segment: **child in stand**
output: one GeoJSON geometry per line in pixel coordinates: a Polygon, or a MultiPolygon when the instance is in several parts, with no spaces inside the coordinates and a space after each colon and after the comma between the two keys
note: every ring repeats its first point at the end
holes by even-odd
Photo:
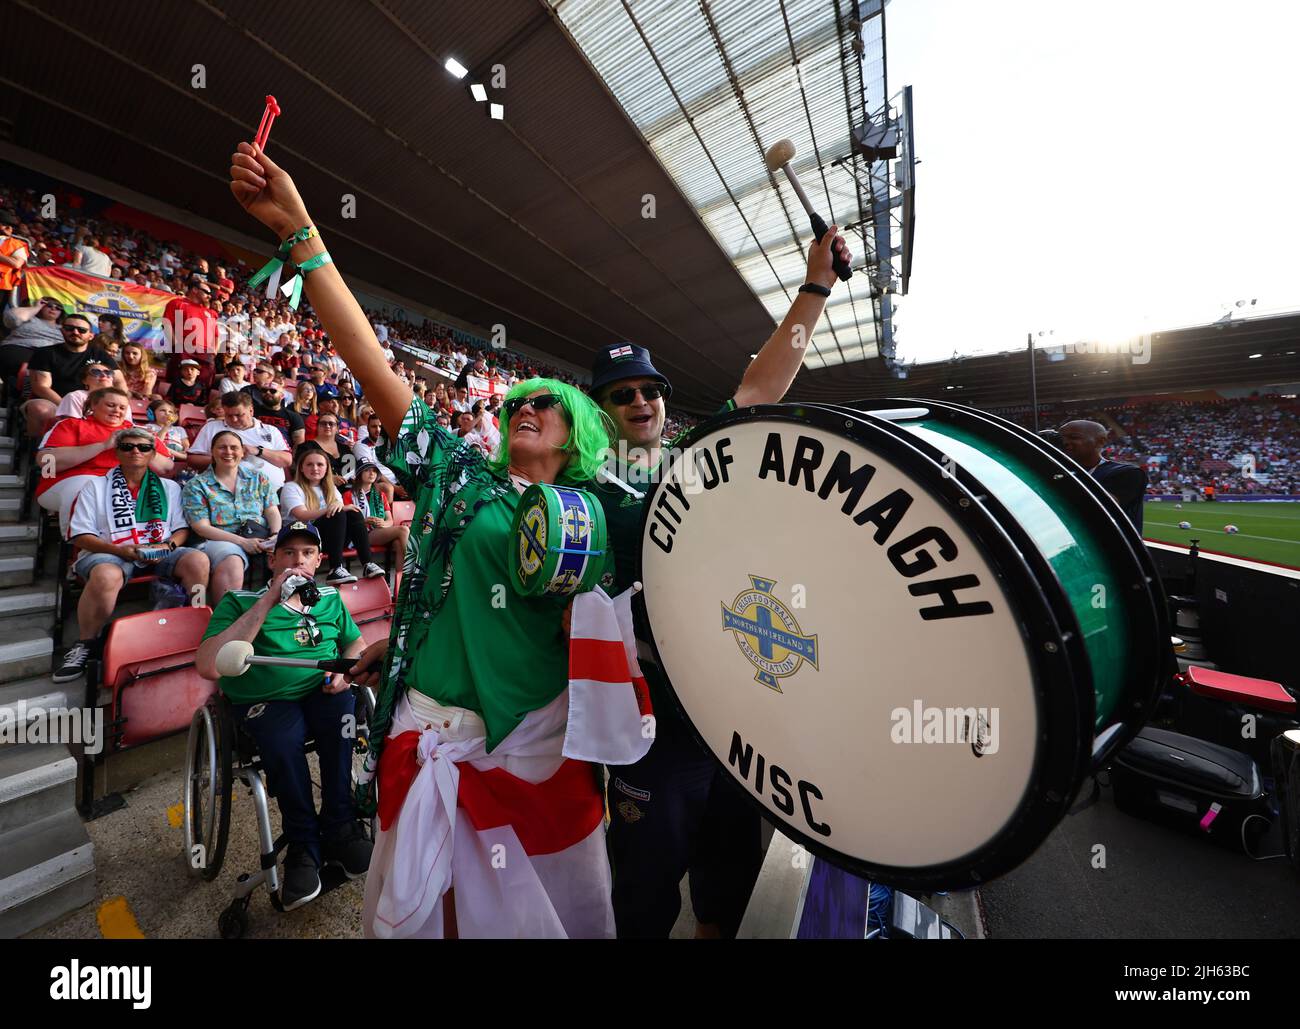
{"type": "Polygon", "coordinates": [[[353,487],[343,493],[344,502],[355,505],[364,519],[369,532],[369,547],[374,552],[379,552],[393,544],[393,567],[401,569],[410,528],[394,524],[389,498],[380,487],[380,471],[377,465],[364,461],[358,464],[353,487]]]}
{"type": "Polygon", "coordinates": [[[193,470],[188,468],[184,460],[189,448],[189,438],[187,432],[177,424],[178,416],[177,408],[168,401],[159,399],[152,402],[149,409],[151,419],[144,427],[164,442],[170,453],[177,462],[174,479],[181,487],[195,474],[193,470]]]}
{"type": "Polygon", "coordinates": [[[341,496],[334,484],[328,457],[316,444],[308,442],[297,447],[291,478],[280,489],[280,507],[284,519],[313,523],[319,532],[330,569],[325,580],[329,585],[338,585],[357,581],[348,571],[343,554],[349,540],[363,565],[363,577],[384,577],[384,569],[372,561],[369,540],[370,533],[358,505],[341,496]]]}

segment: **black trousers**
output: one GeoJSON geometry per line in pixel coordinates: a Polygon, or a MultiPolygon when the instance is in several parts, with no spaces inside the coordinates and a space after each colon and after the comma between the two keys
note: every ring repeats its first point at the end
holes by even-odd
{"type": "Polygon", "coordinates": [[[760,816],[723,769],[691,739],[687,730],[662,707],[656,704],[657,737],[646,756],[634,765],[608,768],[608,802],[611,821],[606,838],[613,876],[612,901],[619,938],[667,938],[681,910],[681,879],[689,872],[691,905],[698,923],[716,924],[724,938],[733,938],[743,917],[763,860],[760,816]]]}
{"type": "Polygon", "coordinates": [[[369,530],[362,515],[356,511],[342,511],[334,515],[318,518],[314,523],[321,535],[323,548],[327,556],[330,570],[344,564],[343,554],[349,539],[363,565],[372,560],[368,538],[369,530]]]}
{"type": "Polygon", "coordinates": [[[0,345],[0,379],[9,385],[11,392],[16,388],[18,372],[22,365],[30,360],[31,355],[35,352],[35,348],[16,343],[0,345]]]}

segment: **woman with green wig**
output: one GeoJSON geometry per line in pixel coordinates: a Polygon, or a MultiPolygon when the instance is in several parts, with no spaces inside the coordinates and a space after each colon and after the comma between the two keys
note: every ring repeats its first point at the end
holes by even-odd
{"type": "Polygon", "coordinates": [[[298,266],[314,311],[393,440],[387,461],[416,503],[391,636],[362,655],[354,677],[383,658],[366,778],[377,771],[379,827],[368,875],[363,925],[367,937],[613,937],[601,791],[593,765],[563,758],[569,680],[565,597],[521,597],[510,584],[511,526],[521,493],[534,482],[581,486],[593,480],[611,440],[608,419],[582,391],[553,379],[532,379],[512,387],[502,408],[500,449],[490,458],[437,423],[435,414],[390,369],[372,328],[331,260],[290,177],[250,143],[241,143],[232,158],[231,190],[242,206],[281,239],[280,257],[298,266]]]}

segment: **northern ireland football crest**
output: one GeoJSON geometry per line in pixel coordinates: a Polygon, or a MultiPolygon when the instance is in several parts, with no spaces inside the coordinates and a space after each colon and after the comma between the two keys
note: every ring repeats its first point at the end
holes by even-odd
{"type": "Polygon", "coordinates": [[[755,680],[780,693],[779,680],[796,674],[806,660],[815,670],[818,666],[818,643],[816,634],[805,635],[793,614],[773,593],[775,581],[750,574],[751,587],[738,594],[731,606],[722,605],[722,629],[733,633],[740,650],[756,669],[755,680]]]}

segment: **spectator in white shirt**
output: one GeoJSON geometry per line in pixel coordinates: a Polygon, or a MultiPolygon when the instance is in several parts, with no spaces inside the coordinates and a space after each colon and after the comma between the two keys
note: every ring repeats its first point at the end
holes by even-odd
{"type": "Polygon", "coordinates": [[[292,465],[292,453],[285,448],[285,441],[278,428],[266,425],[254,417],[252,397],[247,392],[238,391],[222,394],[223,419],[207,421],[192,444],[188,454],[188,464],[199,472],[211,465],[211,440],[217,433],[228,429],[239,435],[244,444],[243,465],[266,476],[273,492],[278,491],[285,481],[285,470],[292,465]]]}

